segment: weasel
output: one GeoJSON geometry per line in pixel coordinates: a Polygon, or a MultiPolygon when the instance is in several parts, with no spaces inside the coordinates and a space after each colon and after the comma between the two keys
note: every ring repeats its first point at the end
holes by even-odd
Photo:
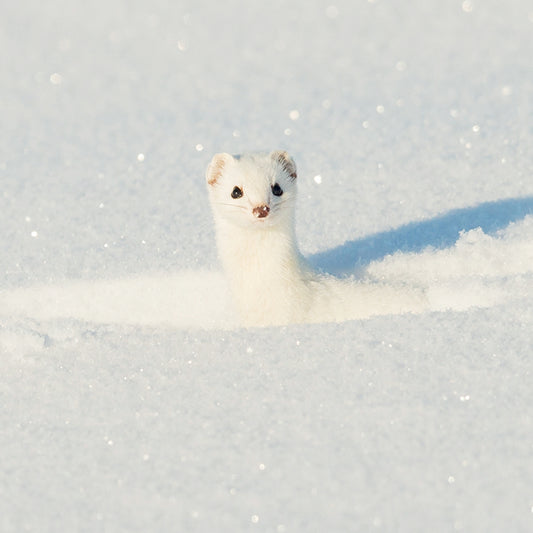
{"type": "Polygon", "coordinates": [[[303,257],[298,248],[295,233],[295,208],[297,185],[297,171],[293,158],[286,151],[274,151],[270,153],[251,153],[235,156],[225,153],[216,154],[207,168],[206,178],[215,224],[218,252],[229,283],[232,295],[243,324],[247,326],[282,325],[292,323],[338,321],[391,313],[418,312],[425,308],[425,297],[412,289],[408,290],[385,285],[337,278],[313,270],[303,257]]]}

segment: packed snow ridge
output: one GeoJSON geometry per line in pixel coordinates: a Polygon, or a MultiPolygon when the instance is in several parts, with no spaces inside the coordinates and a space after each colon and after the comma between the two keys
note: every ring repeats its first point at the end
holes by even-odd
{"type": "MultiPolygon", "coordinates": [[[[412,235],[397,252],[389,253],[391,233],[381,239],[374,238],[372,252],[378,255],[380,247],[383,257],[369,261],[367,265],[352,266],[352,274],[371,282],[400,283],[415,290],[426,289],[430,302],[428,311],[456,310],[461,311],[471,307],[491,307],[512,299],[520,299],[530,294],[533,280],[533,215],[527,215],[521,219],[491,233],[479,227],[460,232],[454,245],[442,247],[442,242],[427,242],[422,250],[414,251],[420,244],[412,235]]],[[[222,273],[207,271],[185,271],[174,273],[164,273],[115,279],[87,281],[71,281],[60,285],[40,286],[0,291],[0,315],[12,322],[13,318],[39,320],[70,319],[95,323],[158,326],[173,328],[225,329],[238,327],[237,319],[231,312],[231,299],[222,273]]],[[[347,273],[346,257],[355,244],[347,243],[339,249],[310,258],[318,266],[347,273]]],[[[0,342],[5,345],[11,343],[13,332],[4,327],[0,332],[0,342]]],[[[420,240],[420,231],[415,231],[416,238],[420,240]]],[[[364,243],[359,243],[364,257],[364,243]]],[[[383,314],[392,314],[385,308],[383,314]]]]}

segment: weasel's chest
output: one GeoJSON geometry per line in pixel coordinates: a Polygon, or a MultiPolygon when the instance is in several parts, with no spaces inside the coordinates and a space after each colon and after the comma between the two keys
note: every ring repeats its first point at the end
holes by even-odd
{"type": "Polygon", "coordinates": [[[231,282],[233,295],[243,320],[246,324],[257,325],[279,324],[304,321],[308,313],[312,300],[311,289],[301,270],[297,260],[290,258],[278,258],[274,262],[272,255],[264,257],[256,254],[252,256],[242,257],[239,262],[234,255],[231,269],[226,268],[231,282]]]}
{"type": "Polygon", "coordinates": [[[312,294],[305,270],[302,267],[300,257],[292,239],[286,232],[265,231],[241,232],[230,234],[225,232],[219,234],[219,250],[237,307],[244,322],[249,325],[262,325],[300,322],[306,319],[312,300],[312,294]]]}

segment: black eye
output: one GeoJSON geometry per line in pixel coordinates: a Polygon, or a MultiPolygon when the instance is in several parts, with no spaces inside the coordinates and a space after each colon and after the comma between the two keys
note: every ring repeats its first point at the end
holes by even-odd
{"type": "Polygon", "coordinates": [[[276,196],[280,196],[283,194],[283,190],[278,183],[276,183],[271,187],[272,189],[272,193],[276,196]]]}
{"type": "Polygon", "coordinates": [[[237,186],[235,186],[231,194],[231,197],[235,199],[241,198],[243,196],[243,192],[242,189],[237,186]]]}

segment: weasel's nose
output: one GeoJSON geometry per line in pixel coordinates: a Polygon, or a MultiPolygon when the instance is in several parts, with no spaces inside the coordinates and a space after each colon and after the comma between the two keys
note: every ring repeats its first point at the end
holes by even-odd
{"type": "Polygon", "coordinates": [[[258,218],[264,218],[268,216],[270,210],[269,206],[265,205],[261,205],[254,208],[253,209],[253,215],[258,218]]]}

